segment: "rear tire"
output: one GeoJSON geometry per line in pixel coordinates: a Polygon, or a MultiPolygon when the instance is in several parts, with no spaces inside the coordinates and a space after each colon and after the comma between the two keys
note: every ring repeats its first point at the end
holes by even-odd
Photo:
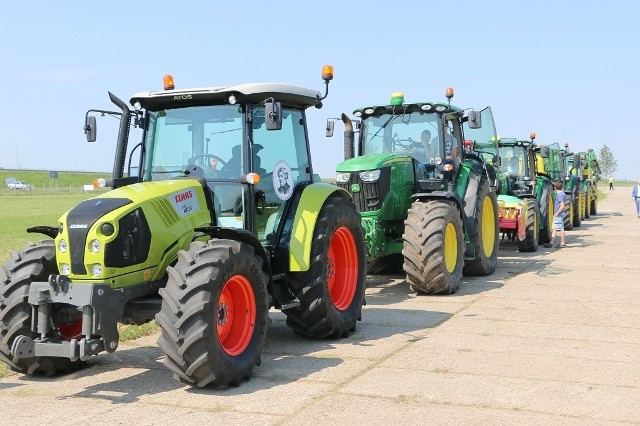
{"type": "Polygon", "coordinates": [[[250,377],[253,367],[260,363],[260,354],[265,342],[269,308],[267,290],[268,275],[263,271],[263,259],[255,254],[252,246],[235,240],[213,239],[206,242],[192,242],[189,251],[179,251],[177,265],[167,268],[169,278],[166,287],[159,292],[163,300],[160,312],[155,317],[163,331],[157,343],[165,354],[164,364],[181,382],[200,387],[207,386],[221,388],[236,386],[250,377]]]}
{"type": "Polygon", "coordinates": [[[553,191],[553,188],[551,184],[543,185],[539,206],[540,206],[540,214],[539,216],[541,223],[539,234],[539,244],[549,243],[551,241],[551,237],[553,222],[553,218],[554,204],[552,195],[553,191]]]}
{"type": "Polygon", "coordinates": [[[586,193],[584,195],[584,213],[585,211],[584,218],[586,219],[590,218],[590,204],[592,189],[592,187],[588,185],[586,193]]]}
{"type": "Polygon", "coordinates": [[[597,199],[595,199],[590,201],[590,215],[594,216],[597,215],[597,199]]]}
{"type": "Polygon", "coordinates": [[[495,270],[497,265],[497,258],[499,239],[499,226],[497,200],[496,193],[491,191],[489,184],[486,178],[482,178],[477,193],[476,204],[477,202],[476,215],[474,219],[474,228],[473,232],[470,236],[471,242],[475,249],[475,258],[465,262],[463,269],[463,274],[480,276],[492,274],[495,270]]]}
{"type": "Polygon", "coordinates": [[[518,248],[520,252],[535,252],[538,247],[538,225],[537,221],[538,217],[538,207],[536,199],[526,199],[525,201],[527,205],[527,214],[525,232],[525,237],[523,241],[518,240],[518,248]]]}
{"type": "MultiPolygon", "coordinates": [[[[29,289],[31,282],[47,282],[50,274],[58,274],[55,258],[55,248],[53,240],[44,240],[37,244],[29,243],[24,251],[20,252],[11,251],[9,260],[0,269],[0,359],[4,362],[14,371],[30,375],[38,375],[51,376],[62,373],[68,373],[83,365],[83,361],[72,361],[67,358],[57,357],[44,357],[22,358],[14,361],[11,351],[12,344],[16,337],[23,335],[35,339],[41,336],[31,331],[32,306],[28,303],[29,289]]],[[[51,334],[53,340],[65,340],[58,332],[60,326],[64,329],[69,325],[59,324],[52,324],[54,330],[51,334]]]]}
{"type": "Polygon", "coordinates": [[[415,292],[429,294],[452,294],[459,286],[462,279],[463,256],[464,250],[463,228],[459,210],[454,203],[446,201],[431,201],[425,202],[415,201],[408,211],[408,216],[405,222],[405,231],[403,235],[404,245],[402,252],[404,259],[404,269],[407,274],[407,281],[415,292]]]}
{"type": "Polygon", "coordinates": [[[360,320],[366,285],[366,261],[364,233],[359,216],[352,202],[342,197],[332,196],[326,200],[319,213],[314,232],[310,258],[311,264],[307,272],[289,272],[289,282],[301,305],[284,311],[287,316],[287,325],[299,334],[316,339],[346,337],[356,329],[356,322],[360,320]]]}
{"type": "Polygon", "coordinates": [[[575,213],[575,208],[572,197],[569,193],[566,198],[565,206],[564,211],[564,229],[569,230],[573,229],[573,217],[575,213]]]}
{"type": "Polygon", "coordinates": [[[582,209],[581,196],[580,192],[576,192],[577,195],[574,199],[572,196],[573,204],[573,208],[572,223],[573,227],[578,227],[581,225],[582,209]]]}

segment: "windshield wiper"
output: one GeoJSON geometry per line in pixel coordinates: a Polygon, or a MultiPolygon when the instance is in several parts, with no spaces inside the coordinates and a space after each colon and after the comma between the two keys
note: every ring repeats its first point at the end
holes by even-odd
{"type": "Polygon", "coordinates": [[[397,116],[396,115],[392,115],[383,125],[371,138],[372,139],[376,137],[378,133],[386,127],[393,119],[397,118],[397,116]]]}

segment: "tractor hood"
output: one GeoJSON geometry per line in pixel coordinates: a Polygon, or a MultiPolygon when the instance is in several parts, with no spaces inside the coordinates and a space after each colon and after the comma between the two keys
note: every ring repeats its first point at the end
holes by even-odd
{"type": "Polygon", "coordinates": [[[523,205],[523,201],[521,198],[513,196],[507,195],[498,195],[498,206],[501,208],[517,208],[523,205]]]}
{"type": "Polygon", "coordinates": [[[212,219],[202,183],[194,179],[177,179],[170,181],[146,182],[118,188],[96,197],[82,202],[60,217],[60,230],[56,240],[56,259],[60,273],[75,281],[87,281],[95,283],[107,283],[115,287],[159,279],[165,269],[171,262],[179,249],[188,246],[195,228],[210,224],[212,219]]]}
{"type": "Polygon", "coordinates": [[[412,162],[412,158],[409,155],[385,153],[380,154],[376,153],[353,158],[345,161],[339,164],[336,169],[337,172],[349,172],[379,169],[383,167],[388,166],[394,163],[403,162],[412,162]]]}

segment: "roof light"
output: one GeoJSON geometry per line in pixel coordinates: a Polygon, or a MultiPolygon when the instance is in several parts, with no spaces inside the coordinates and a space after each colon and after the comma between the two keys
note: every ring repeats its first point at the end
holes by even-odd
{"type": "Polygon", "coordinates": [[[429,111],[433,108],[431,104],[423,104],[422,106],[421,104],[421,109],[424,111],[429,111]]]}
{"type": "Polygon", "coordinates": [[[473,140],[469,139],[465,139],[463,142],[463,145],[466,146],[473,146],[473,140]]]}
{"type": "Polygon", "coordinates": [[[448,107],[441,105],[437,105],[439,106],[436,106],[435,110],[438,112],[442,112],[446,110],[447,108],[448,107]]]}
{"type": "Polygon", "coordinates": [[[536,138],[536,134],[535,132],[531,132],[530,135],[530,139],[534,140],[536,138]]]}
{"type": "Polygon", "coordinates": [[[173,90],[175,87],[174,80],[172,75],[165,75],[163,79],[163,82],[164,90],[173,90]]]}
{"type": "Polygon", "coordinates": [[[142,105],[141,105],[140,101],[135,101],[133,106],[136,111],[140,111],[142,109],[142,105]]]}
{"type": "Polygon", "coordinates": [[[356,111],[355,113],[354,111],[354,116],[359,117],[363,116],[362,115],[362,111],[356,111]]]}
{"type": "Polygon", "coordinates": [[[334,75],[333,66],[329,65],[324,65],[322,69],[322,79],[326,81],[332,80],[334,75]]]}
{"type": "Polygon", "coordinates": [[[454,95],[454,89],[450,87],[446,89],[446,98],[450,100],[454,95]]]}
{"type": "Polygon", "coordinates": [[[231,94],[228,98],[228,100],[229,104],[233,105],[236,104],[237,100],[235,96],[236,95],[231,94]]]}
{"type": "Polygon", "coordinates": [[[94,180],[93,184],[94,188],[102,188],[106,187],[106,180],[103,178],[99,178],[95,180],[94,180]]]}
{"type": "Polygon", "coordinates": [[[391,94],[391,98],[390,103],[392,105],[402,105],[404,102],[404,96],[403,92],[395,92],[391,94]]]}
{"type": "Polygon", "coordinates": [[[370,115],[374,113],[374,109],[372,108],[368,108],[364,110],[365,114],[370,115]]]}

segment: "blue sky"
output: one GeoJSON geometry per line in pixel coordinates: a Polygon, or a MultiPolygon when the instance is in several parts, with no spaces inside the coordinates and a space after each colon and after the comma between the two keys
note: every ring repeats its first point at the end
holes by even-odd
{"type": "Polygon", "coordinates": [[[224,2],[202,1],[168,2],[43,2],[37,5],[23,2],[4,2],[0,14],[0,78],[4,100],[0,105],[0,168],[112,171],[117,127],[116,119],[99,118],[97,143],[87,144],[82,129],[86,109],[115,109],[108,99],[107,90],[127,101],[134,92],[161,89],[163,74],[173,74],[177,88],[215,86],[252,82],[284,82],[324,91],[320,75],[323,64],[332,64],[336,73],[323,109],[308,111],[311,145],[315,172],[330,178],[343,154],[341,125],[333,138],[324,138],[325,120],[364,105],[387,103],[392,92],[404,91],[406,101],[443,100],[446,87],[455,88],[454,105],[466,108],[492,107],[499,136],[525,138],[535,130],[538,143],[568,142],[574,151],[609,146],[618,162],[617,178],[635,179],[640,176],[639,156],[631,154],[640,144],[635,126],[640,96],[640,9],[637,2],[560,2],[556,1],[440,2],[406,0],[401,2],[326,2],[224,2]]]}

